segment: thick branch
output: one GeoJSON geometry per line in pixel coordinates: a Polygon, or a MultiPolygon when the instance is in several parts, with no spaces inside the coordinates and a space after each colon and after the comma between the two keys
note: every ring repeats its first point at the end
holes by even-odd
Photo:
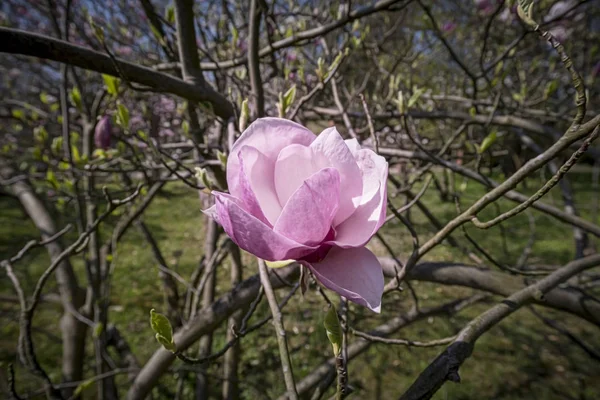
{"type": "Polygon", "coordinates": [[[514,293],[500,303],[480,315],[470,322],[459,334],[456,340],[426,368],[406,392],[401,396],[400,400],[417,400],[430,399],[441,387],[448,380],[459,382],[460,378],[457,371],[464,361],[469,357],[478,338],[505,318],[523,306],[536,301],[541,301],[553,289],[560,284],[565,282],[582,271],[600,264],[600,255],[596,254],[585,258],[574,261],[559,269],[543,279],[514,293]]]}
{"type": "Polygon", "coordinates": [[[0,27],[0,52],[32,56],[47,59],[114,76],[151,87],[154,91],[171,93],[196,102],[208,102],[212,104],[215,114],[225,119],[233,116],[233,107],[229,101],[207,85],[201,88],[170,75],[155,71],[149,68],[118,59],[118,70],[109,56],[97,51],[60,40],[37,34],[15,29],[0,27]]]}
{"type": "Polygon", "coordinates": [[[259,63],[260,59],[258,54],[261,14],[261,10],[257,0],[252,0],[250,4],[249,30],[250,36],[248,51],[248,67],[252,91],[252,100],[255,116],[259,118],[264,117],[265,109],[265,102],[259,63]]]}

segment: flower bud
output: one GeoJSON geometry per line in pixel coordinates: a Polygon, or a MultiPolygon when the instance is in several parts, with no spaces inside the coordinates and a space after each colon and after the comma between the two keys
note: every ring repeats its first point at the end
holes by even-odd
{"type": "Polygon", "coordinates": [[[94,137],[94,141],[96,148],[107,150],[111,146],[112,126],[110,119],[110,116],[104,115],[96,125],[94,137]]]}

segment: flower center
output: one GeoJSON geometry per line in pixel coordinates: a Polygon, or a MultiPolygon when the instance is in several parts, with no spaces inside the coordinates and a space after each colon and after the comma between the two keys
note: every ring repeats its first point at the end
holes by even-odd
{"type": "Polygon", "coordinates": [[[322,244],[315,251],[304,257],[298,261],[305,261],[309,263],[315,263],[323,260],[333,246],[330,244],[325,244],[324,242],[331,241],[335,239],[336,233],[332,226],[324,239],[322,244]]]}

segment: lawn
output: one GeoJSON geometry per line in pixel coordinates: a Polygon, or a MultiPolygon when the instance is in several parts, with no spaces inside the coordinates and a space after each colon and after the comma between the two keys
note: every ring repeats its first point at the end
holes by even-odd
{"type": "MultiPolygon", "coordinates": [[[[552,399],[600,399],[600,364],[563,334],[541,322],[529,309],[522,309],[486,334],[478,343],[472,356],[461,369],[462,384],[445,384],[434,399],[510,399],[519,398],[552,399]]],[[[149,309],[163,309],[163,301],[156,263],[148,246],[139,232],[133,227],[119,244],[111,298],[110,319],[121,331],[141,363],[145,362],[158,347],[148,324],[149,309]]],[[[170,267],[188,280],[202,256],[204,229],[197,193],[190,188],[172,183],[154,200],[144,217],[170,267]]],[[[349,365],[349,382],[355,390],[353,398],[376,399],[396,398],[443,348],[415,348],[376,344],[349,365]]],[[[303,297],[297,292],[285,310],[285,321],[289,336],[295,373],[298,381],[330,356],[330,348],[322,326],[325,304],[314,288],[303,297]]],[[[244,399],[275,398],[283,392],[276,341],[270,324],[242,340],[241,387],[244,399]]],[[[470,227],[466,230],[491,254],[505,264],[514,265],[529,240],[530,217],[524,213],[486,232],[470,227]]],[[[529,263],[561,265],[574,257],[571,228],[531,210],[535,223],[535,241],[529,263]]],[[[34,321],[34,338],[39,359],[54,381],[60,380],[60,344],[58,323],[61,313],[60,305],[48,302],[41,305],[34,321]]],[[[29,240],[37,238],[38,234],[15,200],[0,196],[0,260],[12,255],[29,240]]],[[[452,317],[431,317],[405,328],[393,336],[424,341],[453,335],[472,318],[498,301],[499,297],[493,297],[452,317]]],[[[18,309],[8,280],[4,274],[0,280],[1,322],[0,362],[3,370],[16,359],[18,309]]],[[[409,290],[390,294],[384,301],[382,316],[377,317],[358,307],[350,307],[353,325],[364,331],[408,310],[412,304],[409,290]]],[[[536,308],[543,315],[556,321],[592,348],[600,349],[600,338],[597,328],[582,320],[562,313],[536,308]]],[[[35,249],[14,267],[27,293],[31,293],[35,281],[48,265],[48,256],[43,249],[35,249]]],[[[413,285],[424,307],[471,294],[472,290],[414,281],[413,285]]],[[[407,229],[394,219],[381,230],[400,259],[407,259],[413,247],[407,229]]],[[[591,217],[593,192],[589,172],[580,171],[570,174],[582,216],[591,217]]],[[[422,199],[440,221],[446,222],[456,214],[454,202],[442,202],[433,189],[422,199]]],[[[461,252],[444,243],[425,256],[425,260],[469,262],[461,252]]],[[[436,230],[415,206],[410,216],[422,243],[436,230]]],[[[42,385],[21,368],[17,368],[17,388],[24,394],[36,391],[42,385]]],[[[175,370],[180,370],[181,362],[175,362],[172,372],[164,376],[154,395],[166,399],[173,388],[175,370]]],[[[461,193],[461,206],[468,206],[484,192],[478,185],[471,183],[461,193]]],[[[218,293],[230,290],[227,261],[219,270],[218,293]]],[[[220,392],[220,361],[210,367],[215,396],[220,392]]],[[[562,201],[558,190],[554,188],[544,201],[561,208],[562,201]]],[[[245,278],[257,272],[251,257],[245,254],[245,278]]],[[[72,261],[83,283],[85,279],[82,257],[77,255],[72,261]]],[[[520,190],[531,193],[541,182],[532,178],[520,190]]],[[[215,339],[215,350],[224,344],[224,329],[220,329],[215,339]]],[[[384,248],[374,239],[369,246],[378,254],[386,255],[384,248]]],[[[458,229],[453,235],[465,248],[470,245],[458,229]]],[[[485,220],[499,212],[490,206],[479,218],[485,220]]],[[[268,312],[263,300],[253,320],[268,312]]],[[[46,286],[45,293],[56,293],[56,286],[51,282],[46,286]]],[[[512,202],[500,201],[499,208],[506,211],[512,202]]],[[[123,391],[127,388],[125,377],[118,377],[123,391]]],[[[93,354],[90,346],[88,369],[92,364],[93,354]]],[[[103,230],[105,239],[113,220],[103,230]]],[[[193,397],[190,391],[184,398],[193,397]]]]}

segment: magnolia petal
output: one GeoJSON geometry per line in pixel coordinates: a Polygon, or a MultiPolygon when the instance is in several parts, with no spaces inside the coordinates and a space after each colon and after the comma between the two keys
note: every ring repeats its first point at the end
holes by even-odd
{"type": "Polygon", "coordinates": [[[315,140],[315,135],[308,129],[294,122],[279,118],[261,118],[253,122],[242,134],[234,144],[229,155],[227,165],[227,179],[229,191],[234,197],[240,197],[241,193],[238,176],[240,169],[240,164],[238,156],[238,152],[245,146],[250,146],[260,150],[267,158],[274,161],[281,150],[288,145],[295,143],[307,146],[315,140]]]}
{"type": "Polygon", "coordinates": [[[385,194],[383,191],[378,193],[367,203],[359,206],[356,210],[354,214],[341,224],[336,227],[336,239],[325,243],[345,248],[349,248],[364,246],[378,230],[385,220],[386,210],[384,198],[385,194]]]}
{"type": "Polygon", "coordinates": [[[388,165],[385,159],[368,149],[360,149],[357,154],[357,160],[363,175],[363,196],[361,199],[360,204],[352,215],[341,224],[335,227],[337,233],[335,239],[329,243],[343,248],[364,246],[383,224],[386,218],[387,184],[388,165]]]}
{"type": "Polygon", "coordinates": [[[239,181],[239,189],[241,189],[241,198],[246,205],[248,211],[262,221],[267,221],[273,226],[280,214],[282,209],[279,203],[274,185],[274,162],[266,157],[263,153],[253,147],[243,145],[238,154],[240,162],[239,181]]]}
{"type": "Polygon", "coordinates": [[[357,139],[355,138],[351,138],[353,139],[348,139],[344,140],[344,141],[352,154],[352,155],[356,157],[356,153],[361,149],[361,147],[357,139]]]}
{"type": "Polygon", "coordinates": [[[337,169],[340,173],[341,178],[340,197],[340,205],[337,213],[334,219],[334,225],[340,224],[353,213],[362,194],[362,182],[360,169],[350,149],[335,127],[324,130],[310,146],[312,149],[325,155],[333,167],[337,169]]]}
{"type": "Polygon", "coordinates": [[[289,199],[308,178],[320,170],[326,167],[330,164],[327,158],[321,153],[315,152],[309,147],[297,144],[293,144],[281,150],[275,163],[274,180],[275,189],[281,206],[284,207],[289,199]]]}
{"type": "Polygon", "coordinates": [[[212,219],[216,222],[220,224],[219,220],[218,219],[218,214],[216,209],[216,205],[214,205],[209,208],[205,210],[202,210],[203,213],[212,219]]]}
{"type": "Polygon", "coordinates": [[[335,168],[324,168],[306,179],[289,199],[274,227],[274,231],[299,243],[310,245],[317,245],[321,243],[331,229],[331,224],[339,205],[340,175],[335,168]]]}
{"type": "Polygon", "coordinates": [[[367,307],[377,313],[381,311],[381,302],[384,286],[384,281],[382,268],[377,258],[371,251],[364,247],[347,249],[333,247],[322,261],[314,264],[306,263],[315,276],[325,287],[338,293],[353,302],[367,307]]]}
{"type": "Polygon", "coordinates": [[[364,204],[370,201],[386,182],[388,173],[388,164],[384,157],[378,155],[373,151],[369,149],[360,149],[355,154],[358,166],[361,172],[363,188],[360,204],[364,204]]]}
{"type": "Polygon", "coordinates": [[[241,201],[227,194],[219,192],[213,191],[216,202],[216,220],[223,228],[227,234],[239,247],[260,258],[270,261],[276,261],[292,259],[298,259],[314,251],[316,247],[305,246],[275,232],[267,225],[245,210],[241,201]]]}

